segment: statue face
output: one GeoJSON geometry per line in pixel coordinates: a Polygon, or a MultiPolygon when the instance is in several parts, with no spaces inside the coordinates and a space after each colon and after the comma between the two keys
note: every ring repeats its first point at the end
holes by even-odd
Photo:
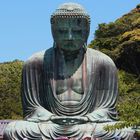
{"type": "Polygon", "coordinates": [[[57,47],[59,47],[64,50],[71,51],[77,50],[81,48],[87,40],[89,33],[89,25],[86,19],[76,18],[57,18],[52,25],[52,32],[54,40],[56,43],[57,47]]]}

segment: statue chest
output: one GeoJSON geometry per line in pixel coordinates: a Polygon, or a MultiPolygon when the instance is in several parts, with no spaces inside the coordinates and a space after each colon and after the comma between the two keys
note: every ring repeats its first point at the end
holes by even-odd
{"type": "Polygon", "coordinates": [[[82,67],[79,67],[72,76],[68,78],[64,78],[63,80],[56,80],[56,94],[59,100],[62,104],[69,105],[74,105],[80,102],[84,94],[83,83],[83,78],[82,67]]]}

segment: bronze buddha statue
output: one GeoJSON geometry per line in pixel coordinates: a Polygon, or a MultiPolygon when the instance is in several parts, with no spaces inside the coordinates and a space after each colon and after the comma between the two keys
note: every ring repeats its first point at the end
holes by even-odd
{"type": "Polygon", "coordinates": [[[130,128],[108,132],[102,128],[106,125],[111,125],[117,123],[117,113],[115,109],[115,106],[118,95],[118,89],[117,70],[115,65],[111,59],[106,55],[94,49],[87,48],[87,40],[90,28],[90,17],[81,5],[74,3],[64,3],[51,15],[51,26],[54,43],[53,47],[47,50],[35,54],[28,59],[23,68],[22,83],[22,97],[24,120],[20,121],[16,121],[9,124],[5,131],[5,139],[8,140],[12,139],[21,140],[25,138],[32,140],[46,140],[52,139],[54,140],[62,136],[69,138],[74,138],[77,140],[81,140],[87,137],[93,138],[94,137],[104,139],[115,139],[116,136],[127,140],[132,138],[134,132],[130,128]]]}

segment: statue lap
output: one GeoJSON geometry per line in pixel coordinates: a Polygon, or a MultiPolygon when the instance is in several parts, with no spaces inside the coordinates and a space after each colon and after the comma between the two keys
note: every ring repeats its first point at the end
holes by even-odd
{"type": "MultiPolygon", "coordinates": [[[[128,140],[133,138],[134,131],[130,128],[126,128],[119,130],[108,132],[104,130],[104,126],[108,125],[112,125],[118,122],[113,120],[110,122],[104,122],[103,119],[109,119],[107,115],[108,114],[106,109],[102,109],[102,108],[93,111],[93,115],[98,116],[98,115],[101,117],[102,123],[97,123],[89,122],[85,123],[70,125],[65,125],[65,123],[62,125],[57,124],[52,122],[52,121],[41,122],[23,121],[22,120],[20,121],[11,122],[7,127],[5,130],[5,135],[4,133],[5,140],[13,139],[17,139],[18,140],[26,138],[30,140],[35,139],[39,140],[46,139],[54,140],[58,138],[64,136],[62,137],[75,138],[76,140],[80,140],[83,139],[87,137],[94,137],[102,139],[115,139],[116,137],[120,137],[125,139],[128,140]]],[[[88,57],[89,56],[94,56],[96,59],[96,54],[95,56],[96,53],[99,58],[100,54],[102,59],[102,54],[99,52],[89,49],[87,49],[87,57],[87,61],[89,60],[88,57]]],[[[91,67],[91,63],[88,63],[89,67],[91,67]]]]}
{"type": "Polygon", "coordinates": [[[112,131],[108,132],[104,130],[104,127],[108,125],[113,125],[118,122],[102,123],[90,123],[71,125],[60,125],[52,123],[51,121],[47,122],[43,122],[37,123],[26,121],[17,121],[9,123],[4,135],[5,139],[8,140],[9,137],[9,135],[11,139],[20,140],[26,138],[29,140],[55,140],[60,137],[63,137],[74,138],[77,140],[81,140],[87,137],[94,138],[99,138],[103,140],[106,139],[115,140],[115,138],[119,137],[124,138],[128,140],[130,140],[133,138],[134,130],[133,132],[131,128],[126,128],[119,130],[112,131]],[[59,134],[58,132],[59,129],[59,134]]]}

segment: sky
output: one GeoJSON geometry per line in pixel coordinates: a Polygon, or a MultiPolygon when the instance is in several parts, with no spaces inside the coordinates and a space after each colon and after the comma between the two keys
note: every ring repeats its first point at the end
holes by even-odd
{"type": "Polygon", "coordinates": [[[81,4],[86,10],[89,14],[91,18],[91,22],[90,35],[88,40],[88,44],[94,37],[94,33],[100,23],[107,23],[115,21],[118,18],[135,8],[137,4],[140,4],[140,0],[0,0],[0,62],[12,61],[16,59],[26,61],[33,53],[50,48],[53,44],[53,39],[51,34],[50,17],[53,12],[63,3],[68,2],[73,2],[81,4]]]}

